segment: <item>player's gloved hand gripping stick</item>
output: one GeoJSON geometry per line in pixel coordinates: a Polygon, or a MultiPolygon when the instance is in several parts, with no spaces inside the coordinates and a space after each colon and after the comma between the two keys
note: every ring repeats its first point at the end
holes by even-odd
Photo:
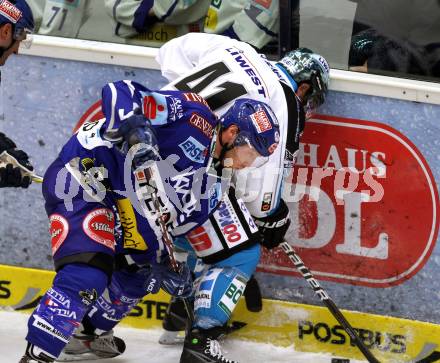
{"type": "Polygon", "coordinates": [[[33,168],[30,162],[27,154],[23,151],[17,148],[17,145],[8,137],[4,133],[0,132],[0,187],[21,187],[26,188],[30,185],[31,181],[38,182],[42,182],[43,178],[38,176],[33,172],[33,168]]]}
{"type": "Polygon", "coordinates": [[[38,183],[42,183],[44,178],[36,174],[30,169],[21,164],[15,157],[11,155],[6,151],[6,150],[1,153],[0,154],[0,168],[6,168],[8,164],[13,166],[15,168],[19,168],[21,173],[22,177],[28,177],[34,182],[38,183]]]}
{"type": "MultiPolygon", "coordinates": [[[[147,165],[143,165],[135,170],[135,177],[139,188],[138,195],[150,195],[152,199],[156,214],[158,216],[157,220],[159,224],[162,236],[162,240],[169,255],[171,265],[174,271],[179,274],[182,274],[183,264],[180,264],[176,261],[174,253],[174,246],[165,224],[164,215],[159,201],[158,194],[159,187],[157,185],[156,181],[160,181],[160,176],[159,171],[155,162],[151,162],[147,165]],[[142,189],[146,190],[146,194],[142,193],[142,189]]],[[[194,320],[194,315],[190,301],[186,298],[182,297],[189,319],[188,322],[188,328],[190,329],[194,320]]],[[[140,197],[140,200],[144,209],[146,208],[140,197]]]]}
{"type": "MultiPolygon", "coordinates": [[[[160,175],[156,162],[160,159],[158,144],[154,129],[152,127],[151,123],[142,113],[141,109],[136,109],[132,115],[126,119],[117,132],[123,141],[121,147],[121,152],[132,159],[132,168],[136,181],[136,194],[146,218],[156,217],[159,225],[164,245],[169,255],[171,267],[178,274],[183,274],[182,268],[185,266],[177,264],[174,254],[174,248],[163,218],[164,214],[161,207],[158,195],[158,182],[162,186],[160,175]],[[151,198],[155,211],[154,215],[147,209],[146,200],[151,198]]],[[[185,307],[190,318],[190,324],[194,320],[191,305],[187,299],[184,299],[185,307]]],[[[163,187],[159,190],[164,190],[163,187]]]]}

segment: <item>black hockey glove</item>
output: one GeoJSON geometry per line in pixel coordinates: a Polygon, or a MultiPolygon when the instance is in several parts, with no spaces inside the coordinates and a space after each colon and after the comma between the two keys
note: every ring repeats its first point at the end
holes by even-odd
{"type": "Polygon", "coordinates": [[[7,151],[7,150],[16,148],[16,144],[4,134],[0,132],[0,155],[3,151],[7,151]]]}
{"type": "MultiPolygon", "coordinates": [[[[7,164],[0,168],[0,188],[5,187],[18,187],[27,188],[31,183],[31,178],[28,176],[23,176],[20,168],[15,166],[12,164],[7,164]]],[[[12,140],[7,137],[2,133],[0,133],[0,154],[5,151],[12,156],[22,165],[28,169],[32,171],[33,168],[29,161],[28,155],[24,151],[17,149],[15,144],[12,140]]]]}
{"type": "Polygon", "coordinates": [[[124,154],[128,154],[129,150],[134,146],[141,144],[142,146],[133,153],[133,168],[136,169],[145,163],[150,160],[158,160],[158,144],[156,134],[149,120],[141,113],[140,109],[136,109],[133,115],[124,120],[121,126],[119,127],[117,135],[123,138],[123,143],[121,149],[124,154]]]}
{"type": "Polygon", "coordinates": [[[276,247],[283,242],[286,233],[289,227],[291,222],[289,216],[289,210],[285,202],[281,198],[280,205],[276,211],[272,214],[266,217],[262,218],[255,218],[255,222],[259,228],[260,232],[262,236],[261,244],[268,249],[272,249],[276,247]]]}

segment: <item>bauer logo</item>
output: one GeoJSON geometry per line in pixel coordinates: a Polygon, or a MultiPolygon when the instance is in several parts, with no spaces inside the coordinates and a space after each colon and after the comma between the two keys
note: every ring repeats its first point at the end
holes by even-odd
{"type": "MultiPolygon", "coordinates": [[[[288,204],[292,221],[286,239],[297,248],[298,253],[317,278],[373,287],[385,287],[399,284],[415,275],[428,261],[437,240],[439,222],[438,217],[439,201],[435,182],[428,165],[423,156],[411,141],[398,131],[386,125],[373,122],[320,116],[309,121],[302,138],[295,166],[285,183],[283,198],[288,204]]],[[[297,274],[281,250],[263,255],[260,265],[261,270],[285,274],[297,274]]]]}

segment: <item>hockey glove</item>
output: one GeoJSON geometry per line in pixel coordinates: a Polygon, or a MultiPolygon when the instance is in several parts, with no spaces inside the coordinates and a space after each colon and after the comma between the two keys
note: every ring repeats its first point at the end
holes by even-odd
{"type": "Polygon", "coordinates": [[[133,158],[133,168],[136,169],[148,161],[158,159],[158,144],[156,134],[149,120],[141,113],[140,109],[136,109],[133,115],[124,120],[121,126],[119,127],[117,136],[123,137],[122,152],[127,155],[129,151],[133,146],[140,145],[142,146],[136,150],[132,156],[133,158]]]}
{"type": "Polygon", "coordinates": [[[281,198],[280,205],[276,211],[272,214],[266,217],[260,218],[255,218],[255,222],[259,228],[260,233],[262,238],[261,243],[263,246],[269,249],[273,249],[283,242],[286,233],[290,225],[289,210],[285,202],[281,198]]]}
{"type": "Polygon", "coordinates": [[[186,263],[179,263],[178,272],[174,271],[168,259],[163,262],[164,263],[152,265],[151,270],[150,281],[156,282],[154,290],[147,291],[153,293],[158,293],[159,287],[172,296],[184,298],[189,296],[192,294],[193,282],[191,272],[186,263]]]}
{"type": "MultiPolygon", "coordinates": [[[[30,185],[31,181],[30,176],[23,176],[20,168],[16,167],[11,164],[7,164],[3,167],[0,167],[0,188],[5,187],[19,187],[26,188],[30,185]]],[[[0,133],[0,154],[5,151],[12,156],[22,165],[28,169],[33,171],[33,168],[29,161],[28,155],[24,151],[17,149],[15,144],[12,140],[7,137],[2,133],[0,133]]]]}

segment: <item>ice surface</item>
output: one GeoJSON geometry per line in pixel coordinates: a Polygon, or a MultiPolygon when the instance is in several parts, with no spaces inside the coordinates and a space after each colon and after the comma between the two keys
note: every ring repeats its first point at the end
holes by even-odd
{"type": "MultiPolygon", "coordinates": [[[[117,327],[115,335],[124,339],[127,345],[127,350],[121,357],[96,361],[86,361],[90,363],[96,362],[103,363],[175,363],[179,362],[182,346],[162,346],[157,343],[161,330],[148,330],[117,327]]],[[[240,359],[239,363],[331,363],[331,356],[327,354],[296,353],[293,347],[285,348],[276,347],[269,344],[261,344],[229,338],[224,344],[224,348],[228,353],[224,355],[231,359],[240,359]]],[[[0,311],[0,363],[17,363],[24,351],[26,343],[24,338],[26,334],[28,315],[14,312],[0,311]]],[[[360,363],[360,361],[351,360],[351,363],[360,363]]]]}

